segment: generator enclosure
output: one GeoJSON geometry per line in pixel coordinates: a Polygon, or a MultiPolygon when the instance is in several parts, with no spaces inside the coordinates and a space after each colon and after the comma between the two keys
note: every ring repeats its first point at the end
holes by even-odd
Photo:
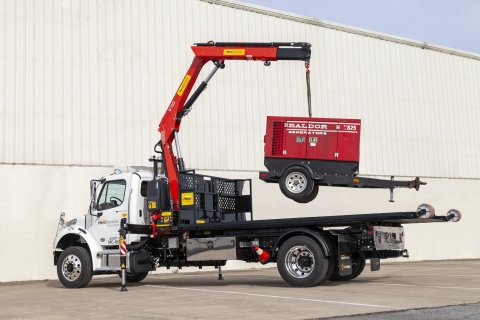
{"type": "Polygon", "coordinates": [[[285,166],[300,163],[307,165],[312,169],[314,174],[354,175],[358,174],[358,170],[360,154],[360,139],[361,119],[322,118],[267,116],[266,133],[264,140],[264,151],[265,165],[270,172],[282,171],[285,166]]]}

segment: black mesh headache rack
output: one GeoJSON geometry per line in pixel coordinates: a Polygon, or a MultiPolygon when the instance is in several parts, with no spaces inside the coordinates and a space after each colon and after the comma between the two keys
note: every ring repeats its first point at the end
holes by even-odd
{"type": "Polygon", "coordinates": [[[393,226],[403,224],[423,223],[448,222],[447,216],[434,216],[429,219],[421,218],[417,212],[390,212],[388,213],[362,214],[335,216],[311,217],[298,218],[278,219],[251,221],[242,221],[202,224],[189,224],[191,225],[180,224],[179,229],[186,231],[203,231],[226,230],[261,229],[303,227],[337,227],[352,226],[367,223],[377,223],[381,225],[390,224],[393,226]]]}
{"type": "Polygon", "coordinates": [[[187,226],[210,225],[221,222],[221,226],[229,222],[245,221],[252,218],[252,200],[251,179],[228,179],[211,176],[196,174],[194,170],[179,173],[179,225],[187,226]]]}
{"type": "Polygon", "coordinates": [[[323,228],[353,226],[368,223],[380,225],[400,226],[402,224],[448,222],[447,216],[434,216],[430,218],[422,218],[422,213],[413,211],[347,215],[322,216],[261,220],[253,221],[252,202],[252,190],[251,179],[229,179],[199,174],[192,170],[179,173],[179,215],[178,226],[181,231],[211,231],[257,229],[308,227],[314,227],[323,228]]]}

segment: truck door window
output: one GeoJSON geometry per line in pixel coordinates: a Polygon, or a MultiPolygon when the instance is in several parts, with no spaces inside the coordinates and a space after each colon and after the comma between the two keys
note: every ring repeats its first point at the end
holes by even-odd
{"type": "Polygon", "coordinates": [[[148,181],[142,181],[141,185],[141,189],[140,192],[142,197],[147,197],[147,193],[148,181]]]}
{"type": "Polygon", "coordinates": [[[123,203],[125,194],[126,184],[125,180],[118,180],[116,181],[111,181],[106,183],[103,187],[98,200],[97,210],[99,211],[108,209],[120,206],[123,203]]]}

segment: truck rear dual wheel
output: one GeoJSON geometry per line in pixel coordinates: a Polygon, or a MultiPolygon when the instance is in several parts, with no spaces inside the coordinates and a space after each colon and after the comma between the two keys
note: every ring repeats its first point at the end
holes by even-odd
{"type": "Polygon", "coordinates": [[[82,247],[69,247],[63,251],[59,257],[57,264],[57,275],[61,283],[68,288],[81,288],[87,285],[91,281],[93,274],[91,257],[86,249],[82,247]]]}
{"type": "MultiPolygon", "coordinates": [[[[300,202],[304,201],[311,195],[314,190],[314,183],[311,177],[309,172],[304,168],[300,166],[293,166],[285,170],[280,179],[279,185],[282,192],[285,196],[295,201],[300,202]]],[[[316,197],[316,193],[311,200],[316,197]]],[[[318,195],[318,186],[316,191],[318,195]]]]}
{"type": "Polygon", "coordinates": [[[322,284],[328,279],[333,271],[334,262],[332,258],[325,256],[323,251],[319,244],[311,238],[304,236],[296,236],[287,240],[279,249],[277,261],[277,267],[282,278],[289,284],[295,287],[310,287],[322,284]]]}
{"type": "Polygon", "coordinates": [[[366,261],[365,259],[359,256],[355,257],[354,255],[352,258],[352,274],[350,275],[344,276],[340,276],[338,268],[338,265],[335,266],[334,270],[329,279],[331,281],[347,281],[352,280],[359,276],[363,271],[365,267],[366,261]]]}

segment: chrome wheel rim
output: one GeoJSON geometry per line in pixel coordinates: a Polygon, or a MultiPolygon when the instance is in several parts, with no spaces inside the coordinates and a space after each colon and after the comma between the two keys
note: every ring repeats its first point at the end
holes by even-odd
{"type": "Polygon", "coordinates": [[[305,190],[307,186],[307,179],[305,175],[299,172],[293,172],[288,175],[286,179],[285,184],[288,190],[293,193],[299,193],[305,190]]]}
{"type": "Polygon", "coordinates": [[[62,271],[64,278],[68,280],[69,281],[73,281],[77,280],[81,273],[82,267],[80,259],[75,255],[71,254],[66,257],[63,261],[62,266],[62,271]]]}
{"type": "Polygon", "coordinates": [[[285,260],[286,267],[288,271],[293,277],[298,278],[305,278],[311,274],[315,266],[315,260],[312,251],[305,246],[294,246],[287,252],[285,260]]]}

